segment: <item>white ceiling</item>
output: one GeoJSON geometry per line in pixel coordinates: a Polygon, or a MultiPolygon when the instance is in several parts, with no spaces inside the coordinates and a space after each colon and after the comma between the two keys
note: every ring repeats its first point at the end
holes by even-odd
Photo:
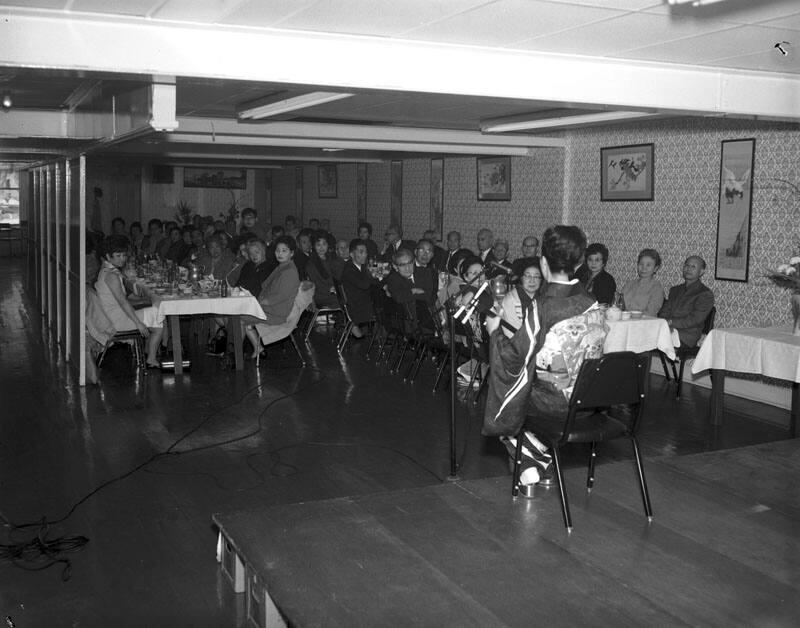
{"type": "MultiPolygon", "coordinates": [[[[548,117],[614,109],[696,115],[712,114],[800,119],[800,0],[726,0],[705,6],[673,6],[658,0],[0,0],[0,91],[13,94],[17,109],[59,111],[68,95],[90,80],[146,82],[153,73],[175,77],[178,117],[234,119],[241,104],[273,94],[300,95],[320,84],[357,94],[353,97],[286,115],[284,120],[478,131],[483,120],[515,116],[548,117]],[[788,53],[784,56],[774,46],[779,42],[788,53]]],[[[24,129],[4,123],[0,116],[0,159],[9,159],[11,137],[16,158],[23,149],[24,129]]],[[[349,156],[389,157],[391,151],[353,152],[349,156]]],[[[167,142],[150,142],[153,151],[167,142]]],[[[320,153],[298,151],[312,159],[320,153]]]]}

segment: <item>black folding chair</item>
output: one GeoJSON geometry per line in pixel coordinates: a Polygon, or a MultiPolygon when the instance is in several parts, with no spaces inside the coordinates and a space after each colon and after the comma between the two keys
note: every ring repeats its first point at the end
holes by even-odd
{"type": "MultiPolygon", "coordinates": [[[[661,352],[660,356],[666,379],[670,381],[670,376],[667,364],[668,359],[670,361],[673,376],[676,382],[676,397],[680,398],[684,371],[685,362],[696,357],[700,348],[697,344],[695,347],[687,348],[680,348],[676,349],[676,360],[670,360],[661,352]],[[676,362],[679,364],[676,369],[676,362]]],[[[704,322],[702,332],[703,336],[707,335],[714,327],[716,312],[716,307],[712,307],[704,322]]]]}
{"type": "Polygon", "coordinates": [[[597,359],[585,360],[581,367],[570,398],[566,414],[562,417],[540,416],[528,416],[522,430],[517,434],[512,493],[515,498],[518,494],[525,429],[533,432],[538,439],[550,447],[560,493],[562,513],[567,530],[571,531],[572,523],[564,481],[560,453],[561,447],[569,443],[592,443],[588,470],[587,487],[589,491],[593,489],[597,443],[618,438],[627,438],[631,441],[635,458],[641,494],[647,519],[652,520],[653,515],[636,435],[636,428],[644,407],[646,368],[649,354],[636,354],[632,352],[608,353],[597,359]],[[621,411],[613,406],[628,406],[629,411],[621,411]]]}

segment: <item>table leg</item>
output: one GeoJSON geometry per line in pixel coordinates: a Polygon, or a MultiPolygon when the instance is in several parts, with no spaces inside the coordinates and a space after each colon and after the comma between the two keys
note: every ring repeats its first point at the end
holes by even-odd
{"type": "Polygon", "coordinates": [[[712,369],[711,372],[712,387],[710,409],[710,422],[712,426],[720,426],[723,424],[724,406],[725,371],[720,369],[712,369]]]}
{"type": "Polygon", "coordinates": [[[792,394],[790,416],[790,435],[792,438],[796,438],[800,436],[798,432],[798,415],[800,412],[800,384],[796,382],[792,384],[792,394]]]}
{"type": "Polygon", "coordinates": [[[243,338],[240,317],[236,315],[232,315],[228,317],[228,337],[232,339],[234,347],[235,365],[235,370],[243,370],[244,357],[243,356],[243,338]]]}
{"type": "Polygon", "coordinates": [[[169,315],[170,323],[171,339],[173,352],[174,368],[175,374],[183,374],[182,357],[182,350],[180,330],[180,319],[178,315],[169,315]]]}

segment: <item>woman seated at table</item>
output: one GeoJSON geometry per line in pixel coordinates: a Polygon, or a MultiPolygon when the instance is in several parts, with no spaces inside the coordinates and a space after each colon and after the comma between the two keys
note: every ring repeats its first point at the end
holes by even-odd
{"type": "Polygon", "coordinates": [[[124,268],[128,259],[129,241],[125,236],[109,236],[102,243],[103,259],[95,286],[102,308],[116,332],[138,330],[147,340],[147,352],[146,363],[148,368],[156,368],[160,366],[156,358],[158,348],[162,335],[162,326],[157,321],[157,307],[150,306],[135,310],[127,297],[122,274],[120,269],[124,268]]]}
{"type": "Polygon", "coordinates": [[[196,263],[203,267],[204,274],[208,276],[212,276],[216,279],[222,279],[226,278],[234,266],[235,258],[233,254],[225,248],[219,235],[213,234],[208,239],[205,246],[205,250],[198,256],[196,263]]]}
{"type": "MultiPolygon", "coordinates": [[[[255,319],[250,317],[243,317],[245,325],[245,332],[254,349],[253,357],[258,356],[261,350],[259,335],[254,325],[258,324],[277,325],[285,322],[291,310],[300,285],[299,273],[293,261],[296,245],[294,238],[285,235],[277,238],[274,243],[275,258],[278,264],[262,284],[258,300],[266,316],[266,320],[255,319]]],[[[257,241],[263,247],[264,243],[257,241]]]]}
{"type": "MultiPolygon", "coordinates": [[[[519,329],[522,325],[525,318],[532,307],[532,301],[538,296],[543,284],[543,277],[538,262],[524,268],[520,277],[520,283],[512,287],[502,301],[502,311],[501,318],[515,329],[519,329]]],[[[515,333],[503,325],[503,333],[509,338],[515,333]]]]}
{"type": "Polygon", "coordinates": [[[616,290],[616,283],[613,277],[605,271],[609,256],[609,252],[606,246],[600,243],[592,243],[586,249],[584,265],[580,267],[576,275],[578,279],[585,287],[587,291],[597,299],[598,303],[609,305],[613,303],[616,290]]]}
{"type": "Polygon", "coordinates": [[[185,258],[191,246],[185,242],[180,228],[174,226],[169,233],[169,245],[163,257],[177,265],[185,258]]]}
{"type": "Polygon", "coordinates": [[[267,259],[265,243],[258,239],[247,241],[246,250],[249,260],[242,266],[236,286],[247,290],[253,296],[258,299],[262,290],[263,283],[275,269],[277,262],[273,259],[267,259]]]}
{"type": "Polygon", "coordinates": [[[625,309],[631,311],[642,311],[645,315],[656,317],[664,301],[664,288],[655,276],[661,265],[661,257],[655,249],[644,249],[638,254],[637,265],[638,278],[627,282],[622,290],[625,309]]]}
{"type": "Polygon", "coordinates": [[[317,308],[339,308],[339,303],[334,284],[334,275],[332,266],[329,256],[329,245],[326,232],[319,230],[313,235],[313,248],[309,261],[306,265],[306,272],[309,280],[315,284],[314,302],[317,308]]]}

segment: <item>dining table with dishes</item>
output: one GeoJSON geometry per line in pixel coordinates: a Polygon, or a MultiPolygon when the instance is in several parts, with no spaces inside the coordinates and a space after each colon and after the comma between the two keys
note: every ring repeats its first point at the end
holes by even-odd
{"type": "Polygon", "coordinates": [[[180,316],[191,316],[214,315],[227,318],[228,337],[232,343],[236,370],[242,370],[244,365],[243,338],[240,316],[246,315],[266,320],[263,310],[255,297],[243,288],[229,287],[224,279],[216,279],[212,277],[193,278],[181,268],[169,269],[148,265],[144,268],[139,268],[133,281],[139,293],[157,308],[157,321],[162,324],[168,323],[175,373],[182,374],[184,361],[180,330],[180,316]]]}

